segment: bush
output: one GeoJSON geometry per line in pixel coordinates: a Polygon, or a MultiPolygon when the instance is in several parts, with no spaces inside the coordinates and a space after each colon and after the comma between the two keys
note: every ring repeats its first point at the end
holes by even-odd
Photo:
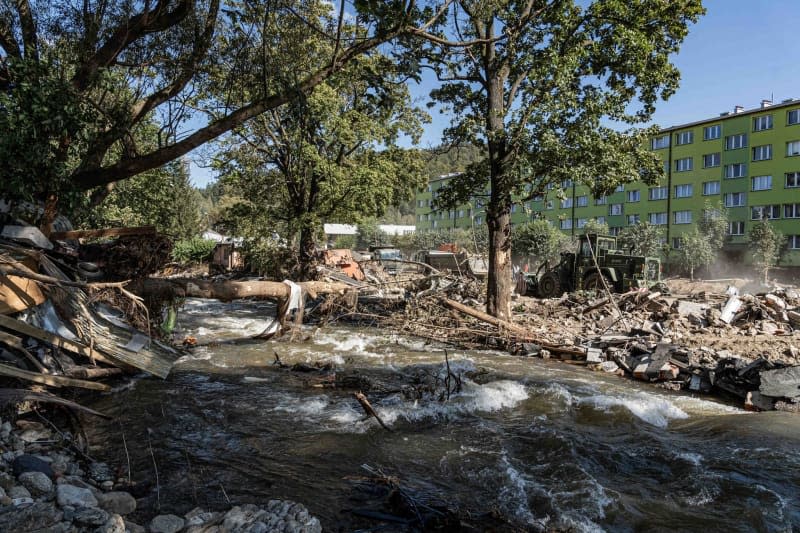
{"type": "Polygon", "coordinates": [[[172,257],[176,262],[183,263],[201,262],[209,259],[217,243],[212,240],[207,240],[197,236],[187,239],[179,240],[175,242],[172,253],[172,257]]]}

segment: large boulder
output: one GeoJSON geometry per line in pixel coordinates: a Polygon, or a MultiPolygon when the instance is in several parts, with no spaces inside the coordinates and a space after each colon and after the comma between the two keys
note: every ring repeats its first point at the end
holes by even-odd
{"type": "Polygon", "coordinates": [[[35,472],[25,472],[19,475],[18,479],[32,494],[39,495],[49,494],[53,489],[53,484],[50,478],[45,473],[33,471],[35,472]]]}
{"type": "Polygon", "coordinates": [[[23,473],[28,472],[41,472],[53,479],[53,471],[49,463],[36,456],[27,454],[23,454],[12,460],[12,468],[15,476],[18,476],[23,473]]]}
{"type": "Polygon", "coordinates": [[[183,529],[185,522],[183,518],[170,514],[156,516],[152,519],[149,525],[150,533],[177,533],[183,529]]]}
{"type": "Polygon", "coordinates": [[[136,509],[137,503],[135,498],[129,493],[121,491],[115,491],[111,492],[97,494],[97,499],[101,508],[110,513],[122,515],[126,515],[131,513],[136,509]]]}

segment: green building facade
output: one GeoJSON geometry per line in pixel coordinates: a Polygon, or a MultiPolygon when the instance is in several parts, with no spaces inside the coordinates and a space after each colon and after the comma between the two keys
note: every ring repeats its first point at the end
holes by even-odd
{"type": "MultiPolygon", "coordinates": [[[[626,184],[607,197],[593,198],[587,187],[567,181],[553,187],[542,197],[526,203],[515,202],[512,208],[512,224],[520,224],[539,216],[569,234],[577,234],[590,218],[607,224],[613,234],[641,220],[664,227],[665,240],[674,249],[681,245],[681,235],[689,231],[703,214],[707,203],[723,205],[727,210],[729,220],[727,240],[724,251],[730,261],[745,260],[749,231],[763,217],[769,218],[776,228],[787,236],[787,245],[780,262],[781,266],[800,266],[800,100],[787,100],[779,104],[764,101],[759,108],[746,110],[741,107],[713,118],[664,129],[652,139],[650,148],[664,160],[664,175],[657,185],[651,186],[638,182],[626,184]]],[[[485,210],[481,200],[476,199],[452,211],[434,211],[431,205],[437,193],[454,175],[432,178],[427,187],[416,195],[416,224],[418,229],[468,228],[485,222],[485,210]]]]}

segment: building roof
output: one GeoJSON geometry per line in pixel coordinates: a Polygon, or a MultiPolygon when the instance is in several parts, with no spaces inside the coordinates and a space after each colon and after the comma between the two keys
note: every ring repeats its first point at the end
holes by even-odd
{"type": "Polygon", "coordinates": [[[328,235],[357,235],[357,226],[349,224],[324,224],[324,233],[328,235]]]}
{"type": "Polygon", "coordinates": [[[662,128],[660,132],[669,132],[708,123],[716,122],[728,119],[734,117],[750,115],[764,112],[768,110],[777,109],[800,105],[800,98],[788,99],[776,104],[769,103],[766,99],[760,107],[745,110],[743,107],[737,105],[734,111],[720,113],[718,116],[678,125],[662,128]]]}
{"type": "Polygon", "coordinates": [[[402,235],[412,233],[414,233],[416,229],[416,225],[403,225],[383,224],[378,226],[381,231],[388,235],[402,235]]]}

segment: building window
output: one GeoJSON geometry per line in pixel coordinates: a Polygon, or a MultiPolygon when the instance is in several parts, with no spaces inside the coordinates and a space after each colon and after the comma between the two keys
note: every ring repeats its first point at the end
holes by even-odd
{"type": "Polygon", "coordinates": [[[788,244],[788,248],[791,250],[796,250],[800,249],[800,235],[789,235],[787,240],[788,244]]]}
{"type": "Polygon", "coordinates": [[[772,187],[772,176],[769,175],[765,176],[756,176],[752,178],[752,190],[757,191],[770,190],[772,187]]]}
{"type": "Polygon", "coordinates": [[[713,153],[709,154],[703,155],[703,167],[706,168],[719,167],[721,160],[720,153],[713,153]]]}
{"type": "Polygon", "coordinates": [[[724,170],[725,178],[737,178],[744,177],[747,171],[745,163],[737,163],[733,164],[725,165],[724,170]]]}
{"type": "Polygon", "coordinates": [[[704,128],[704,140],[710,140],[719,139],[721,136],[721,125],[715,125],[713,126],[709,126],[704,128]]]}
{"type": "Polygon", "coordinates": [[[770,113],[770,115],[766,115],[753,118],[753,131],[761,131],[765,130],[772,129],[773,125],[773,117],[770,113]]]}
{"type": "Polygon", "coordinates": [[[693,169],[693,160],[690,156],[689,158],[684,158],[676,160],[676,171],[680,172],[683,171],[689,171],[693,169]]]}
{"type": "Polygon", "coordinates": [[[738,135],[727,136],[725,139],[725,150],[731,150],[743,148],[747,146],[747,134],[736,134],[738,135]]]}
{"type": "Polygon", "coordinates": [[[616,187],[614,192],[617,193],[624,192],[625,188],[624,184],[621,184],[616,187]]]}
{"type": "Polygon", "coordinates": [[[618,236],[621,230],[621,227],[610,227],[609,230],[609,234],[612,236],[618,236]]]}
{"type": "Polygon", "coordinates": [[[680,145],[691,144],[693,141],[693,131],[686,131],[675,134],[675,139],[676,145],[680,145]]]}
{"type": "Polygon", "coordinates": [[[800,124],[800,109],[796,109],[788,112],[787,117],[787,125],[791,125],[800,124]]]}
{"type": "Polygon", "coordinates": [[[463,218],[464,216],[464,211],[465,210],[461,209],[457,211],[459,212],[458,213],[457,217],[459,218],[463,218]]]}
{"type": "Polygon", "coordinates": [[[751,207],[751,220],[774,219],[780,218],[780,205],[768,205],[766,206],[755,206],[751,207]]]}
{"type": "Polygon", "coordinates": [[[511,212],[512,214],[517,212],[518,208],[518,204],[512,204],[511,208],[511,212]]]}
{"type": "Polygon", "coordinates": [[[435,219],[432,223],[432,228],[437,228],[438,226],[438,221],[436,220],[435,219]]]}
{"type": "Polygon", "coordinates": [[[735,193],[727,193],[723,195],[723,199],[725,207],[737,207],[744,206],[746,202],[746,197],[745,193],[741,192],[737,192],[735,193]]]}
{"type": "Polygon", "coordinates": [[[786,173],[785,178],[785,188],[793,188],[800,187],[800,172],[789,172],[791,173],[786,173]]]}
{"type": "Polygon", "coordinates": [[[576,219],[576,227],[579,228],[583,228],[586,226],[588,219],[584,218],[580,218],[576,219]]]}
{"type": "Polygon", "coordinates": [[[607,196],[601,196],[595,200],[595,205],[606,205],[607,203],[607,196]]]}
{"type": "Polygon", "coordinates": [[[576,200],[577,202],[577,206],[580,207],[587,207],[588,205],[588,196],[584,195],[582,196],[578,196],[576,200]]]}
{"type": "Polygon", "coordinates": [[[687,198],[692,196],[693,192],[693,184],[684,184],[682,185],[675,185],[675,198],[687,198]]]}
{"type": "MultiPolygon", "coordinates": [[[[752,152],[752,157],[753,161],[760,161],[772,159],[772,145],[770,144],[768,145],[764,145],[753,147],[752,152]]],[[[798,149],[800,149],[800,142],[798,142],[798,149]]]]}
{"type": "Polygon", "coordinates": [[[739,236],[744,235],[745,224],[744,221],[732,221],[728,223],[727,235],[739,236]]]}
{"type": "Polygon", "coordinates": [[[690,224],[692,221],[692,212],[688,210],[683,211],[674,211],[674,224],[690,224]]]}
{"type": "Polygon", "coordinates": [[[713,181],[709,182],[703,182],[703,195],[706,196],[711,195],[715,195],[720,193],[720,181],[713,181]]]}
{"type": "Polygon", "coordinates": [[[672,248],[675,249],[680,249],[682,245],[682,239],[679,237],[673,237],[672,240],[672,248]]]}
{"type": "Polygon", "coordinates": [[[638,190],[634,190],[632,191],[628,191],[627,196],[627,201],[630,202],[639,202],[640,200],[640,191],[638,190]]]}
{"type": "Polygon", "coordinates": [[[548,200],[545,205],[545,210],[551,210],[554,208],[554,204],[553,200],[548,200]]]}
{"type": "Polygon", "coordinates": [[[561,219],[560,222],[560,229],[564,230],[565,229],[571,229],[572,227],[572,220],[571,218],[567,218],[565,219],[561,219]]]}
{"type": "Polygon", "coordinates": [[[611,216],[620,215],[624,214],[623,213],[623,204],[611,204],[610,207],[610,211],[609,211],[611,216]]]}
{"type": "Polygon", "coordinates": [[[601,225],[606,224],[606,217],[604,216],[599,216],[597,217],[596,218],[596,222],[601,225]]]}
{"type": "Polygon", "coordinates": [[[635,225],[639,223],[640,221],[640,215],[636,214],[632,215],[628,215],[627,218],[627,224],[630,225],[635,225]]]}
{"type": "Polygon", "coordinates": [[[479,217],[475,217],[475,224],[477,224],[479,225],[483,223],[483,219],[482,216],[477,216],[479,217]]]}
{"type": "Polygon", "coordinates": [[[541,201],[544,199],[543,195],[538,194],[533,197],[532,201],[537,202],[541,201]]]}
{"type": "Polygon", "coordinates": [[[795,156],[800,155],[800,141],[793,141],[787,143],[787,156],[795,156]]]}
{"type": "Polygon", "coordinates": [[[566,198],[561,200],[560,205],[561,208],[571,208],[573,204],[573,200],[570,196],[570,198],[566,198]]]}
{"type": "Polygon", "coordinates": [[[660,213],[649,213],[649,220],[650,224],[655,225],[667,225],[667,219],[668,215],[665,211],[660,213]]]}
{"type": "Polygon", "coordinates": [[[649,200],[662,200],[668,198],[668,189],[665,185],[661,187],[655,187],[649,189],[649,200]]]}
{"type": "Polygon", "coordinates": [[[664,136],[657,137],[652,139],[651,144],[652,149],[654,150],[666,148],[669,146],[669,135],[662,135],[664,136]]]}
{"type": "Polygon", "coordinates": [[[567,189],[573,186],[573,180],[569,179],[566,179],[562,181],[561,186],[562,189],[567,189]]]}
{"type": "Polygon", "coordinates": [[[795,203],[793,204],[784,204],[784,218],[800,218],[800,203],[795,203]]]}

